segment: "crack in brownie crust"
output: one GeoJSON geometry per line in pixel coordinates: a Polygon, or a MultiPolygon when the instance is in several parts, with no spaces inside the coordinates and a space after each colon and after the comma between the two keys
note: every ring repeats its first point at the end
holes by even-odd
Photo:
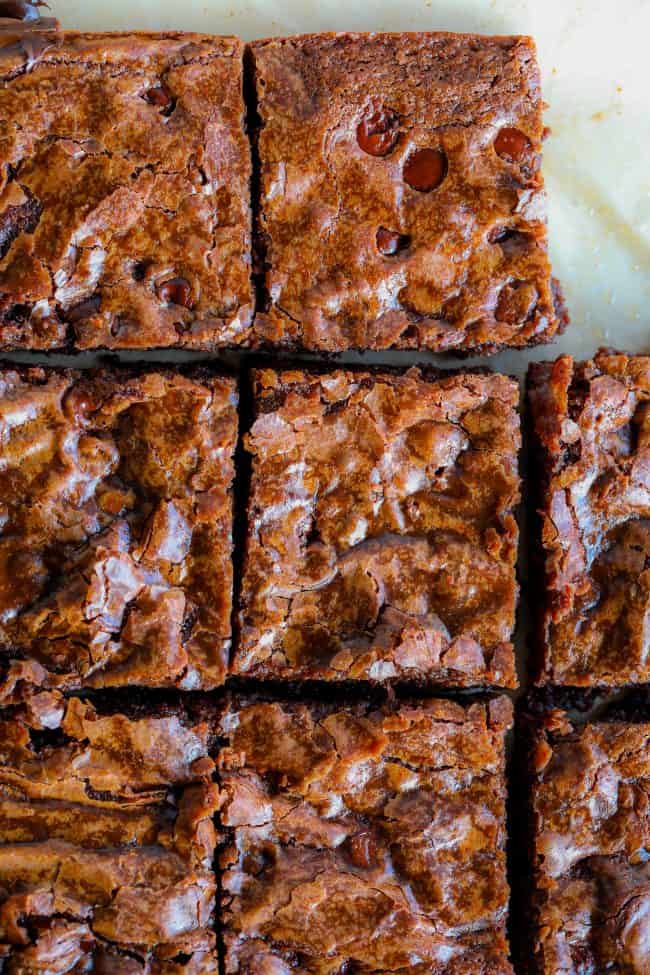
{"type": "Polygon", "coordinates": [[[560,713],[547,717],[545,729],[540,730],[534,754],[534,802],[537,868],[537,935],[535,945],[540,975],[602,975],[603,971],[619,975],[644,975],[648,969],[648,945],[650,941],[650,820],[648,798],[650,787],[650,724],[596,723],[575,731],[560,713]]]}
{"type": "Polygon", "coordinates": [[[190,722],[180,707],[175,715],[131,719],[122,714],[102,715],[90,704],[74,699],[48,707],[50,731],[57,724],[52,743],[35,746],[32,727],[21,716],[0,721],[0,968],[7,973],[99,972],[117,975],[218,975],[215,938],[212,930],[216,887],[212,864],[217,839],[212,821],[219,795],[212,779],[214,764],[208,753],[208,724],[190,722]]]}
{"type": "Polygon", "coordinates": [[[424,348],[439,351],[455,349],[488,351],[549,341],[566,322],[555,311],[547,249],[542,179],[539,170],[543,132],[539,75],[533,42],[525,37],[488,37],[438,33],[396,34],[322,34],[253,42],[260,129],[261,204],[259,248],[266,268],[267,310],[255,320],[257,341],[333,352],[353,348],[424,348]]]}
{"type": "Polygon", "coordinates": [[[120,685],[177,686],[186,689],[217,686],[224,679],[230,645],[233,455],[237,433],[236,381],[197,370],[187,376],[166,371],[139,374],[100,372],[78,373],[35,368],[0,372],[0,498],[2,517],[0,550],[0,699],[17,700],[28,685],[63,688],[120,685]]]}
{"type": "Polygon", "coordinates": [[[508,891],[505,872],[504,733],[511,720],[511,704],[504,699],[465,708],[451,702],[430,701],[416,707],[404,704],[398,709],[354,705],[343,710],[325,706],[234,700],[220,725],[227,744],[220,752],[221,822],[231,837],[222,854],[226,972],[230,975],[275,975],[397,972],[424,975],[505,975],[510,972],[505,931],[508,891]]]}
{"type": "Polygon", "coordinates": [[[593,361],[577,363],[565,355],[553,363],[531,364],[527,383],[540,462],[543,487],[542,512],[542,543],[545,557],[546,605],[542,621],[543,657],[540,680],[569,685],[617,685],[650,682],[650,641],[646,619],[650,602],[650,412],[650,358],[599,353],[593,361]]]}
{"type": "Polygon", "coordinates": [[[232,665],[233,673],[257,677],[389,680],[395,678],[434,681],[451,686],[479,684],[516,685],[512,637],[517,597],[515,570],[518,530],[512,511],[519,498],[517,455],[520,444],[517,383],[501,375],[464,374],[434,379],[414,368],[403,374],[337,372],[325,373],[254,371],[257,417],[247,440],[253,468],[239,638],[232,665]]]}
{"type": "Polygon", "coordinates": [[[7,45],[0,54],[0,344],[6,348],[50,349],[73,343],[77,348],[213,347],[244,342],[252,315],[250,267],[249,145],[243,128],[242,47],[240,40],[189,34],[86,34],[60,33],[28,64],[19,43],[7,45]]]}

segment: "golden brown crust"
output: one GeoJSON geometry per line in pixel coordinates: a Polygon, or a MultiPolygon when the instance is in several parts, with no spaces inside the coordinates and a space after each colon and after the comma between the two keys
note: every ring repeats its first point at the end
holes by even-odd
{"type": "Polygon", "coordinates": [[[226,972],[250,975],[301,973],[328,975],[350,970],[361,973],[406,972],[415,975],[507,975],[511,970],[507,959],[506,922],[504,733],[511,720],[510,702],[499,700],[466,708],[444,700],[393,709],[367,706],[337,707],[235,700],[226,711],[220,727],[226,743],[220,754],[221,820],[231,837],[222,854],[226,972]]]}
{"type": "Polygon", "coordinates": [[[528,384],[543,490],[541,506],[541,538],[545,561],[546,601],[542,621],[543,658],[540,681],[582,686],[642,683],[650,681],[649,640],[646,618],[650,604],[650,413],[650,358],[600,352],[593,361],[576,363],[567,355],[554,362],[530,365],[528,384]]]}
{"type": "Polygon", "coordinates": [[[30,725],[17,715],[0,722],[0,954],[9,972],[95,971],[125,975],[217,975],[215,939],[212,930],[216,884],[211,865],[217,837],[212,823],[218,796],[213,780],[214,764],[208,753],[209,729],[205,722],[191,721],[181,708],[163,717],[102,714],[90,704],[74,698],[60,708],[57,735],[39,747],[34,742],[30,725]]]}
{"type": "Polygon", "coordinates": [[[515,685],[516,679],[511,639],[517,599],[515,572],[518,532],[513,510],[519,498],[518,453],[520,442],[517,383],[504,376],[465,373],[437,379],[414,368],[405,373],[332,372],[327,373],[255,371],[257,418],[247,438],[253,468],[239,638],[232,666],[233,673],[258,677],[432,681],[451,686],[482,684],[515,685]]]}
{"type": "Polygon", "coordinates": [[[500,346],[524,346],[550,340],[565,321],[555,311],[547,249],[542,179],[539,170],[543,132],[539,78],[534,45],[530,38],[433,33],[367,34],[324,33],[253,42],[260,129],[258,141],[261,191],[259,234],[268,305],[253,326],[259,342],[335,351],[353,348],[424,348],[440,351],[455,349],[493,351],[500,346]]]}
{"type": "Polygon", "coordinates": [[[216,686],[224,680],[230,643],[233,456],[237,433],[236,380],[198,372],[186,375],[165,370],[138,374],[6,368],[0,375],[0,495],[3,510],[0,537],[0,654],[3,698],[15,700],[28,685],[67,689],[127,684],[194,688],[216,686]]]}
{"type": "Polygon", "coordinates": [[[243,125],[242,44],[237,38],[175,33],[47,34],[34,59],[26,50],[35,40],[32,31],[24,42],[4,36],[0,56],[0,344],[6,348],[56,348],[72,343],[79,348],[213,347],[240,343],[246,339],[253,309],[250,281],[250,152],[243,125]]]}

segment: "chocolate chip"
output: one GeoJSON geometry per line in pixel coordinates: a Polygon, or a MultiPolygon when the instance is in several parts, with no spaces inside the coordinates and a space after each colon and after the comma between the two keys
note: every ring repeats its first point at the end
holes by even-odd
{"type": "Polygon", "coordinates": [[[537,305],[538,295],[537,289],[531,284],[523,281],[515,281],[505,285],[500,293],[495,312],[495,317],[498,321],[510,324],[520,324],[530,319],[537,305]]]}
{"type": "Polygon", "coordinates": [[[132,270],[132,276],[133,280],[138,281],[144,280],[146,273],[147,267],[147,263],[143,261],[133,263],[132,270]]]}
{"type": "Polygon", "coordinates": [[[162,302],[173,304],[190,308],[192,305],[192,292],[190,284],[184,277],[175,277],[162,282],[157,287],[157,293],[162,302]]]}
{"type": "Polygon", "coordinates": [[[494,142],[494,149],[498,156],[514,163],[521,161],[526,155],[531,147],[530,141],[526,135],[518,129],[511,127],[505,127],[500,130],[494,142]]]}
{"type": "Polygon", "coordinates": [[[146,102],[153,106],[163,110],[163,114],[170,114],[175,105],[175,101],[167,90],[162,86],[157,87],[153,87],[144,92],[143,97],[146,102]]]}
{"type": "Polygon", "coordinates": [[[429,192],[437,188],[444,180],[448,171],[448,165],[445,153],[438,149],[425,148],[413,151],[406,161],[403,171],[403,178],[408,185],[421,192],[429,192]]]}
{"type": "Polygon", "coordinates": [[[379,110],[367,116],[359,123],[356,133],[358,144],[363,151],[371,156],[382,157],[388,155],[394,148],[399,138],[399,117],[390,110],[379,110]]]}
{"type": "Polygon", "coordinates": [[[532,240],[529,234],[510,228],[501,226],[493,229],[489,236],[489,242],[500,246],[505,256],[511,259],[524,253],[530,249],[532,245],[532,240]]]}
{"type": "Polygon", "coordinates": [[[362,868],[368,868],[374,865],[377,861],[378,852],[376,843],[371,833],[367,832],[363,832],[350,837],[347,842],[348,852],[350,860],[355,866],[362,868]]]}
{"type": "Polygon", "coordinates": [[[66,316],[67,322],[74,323],[85,320],[98,313],[101,307],[101,297],[98,293],[80,302],[68,309],[66,316]]]}
{"type": "Polygon", "coordinates": [[[410,243],[410,237],[388,229],[381,226],[376,233],[376,243],[377,249],[383,256],[392,256],[406,249],[410,243]]]}

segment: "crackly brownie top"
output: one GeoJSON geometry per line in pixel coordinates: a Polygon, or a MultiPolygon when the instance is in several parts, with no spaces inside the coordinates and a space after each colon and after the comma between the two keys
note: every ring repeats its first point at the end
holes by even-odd
{"type": "Polygon", "coordinates": [[[242,45],[237,39],[188,34],[88,34],[33,31],[0,37],[0,346],[49,349],[72,342],[78,347],[203,346],[237,343],[245,338],[252,311],[250,273],[249,146],[243,130],[242,45]]]}
{"type": "Polygon", "coordinates": [[[180,707],[159,717],[98,712],[91,704],[74,698],[66,704],[54,701],[47,708],[49,732],[36,731],[23,716],[7,717],[0,724],[0,969],[9,972],[90,972],[125,975],[203,975],[218,972],[212,927],[216,886],[211,864],[217,839],[212,821],[217,802],[207,722],[190,719],[180,707]]]}
{"type": "Polygon", "coordinates": [[[648,796],[650,791],[650,724],[593,723],[575,731],[561,715],[552,715],[539,736],[534,754],[536,778],[534,796],[536,827],[538,932],[536,944],[540,970],[545,975],[601,975],[605,971],[623,975],[646,975],[650,937],[650,817],[648,796]]]}
{"type": "Polygon", "coordinates": [[[519,346],[550,339],[559,325],[553,308],[539,167],[543,132],[538,69],[532,40],[524,37],[487,37],[440,33],[400,34],[324,34],[259,41],[253,44],[261,127],[258,139],[261,175],[260,251],[266,274],[268,310],[255,324],[258,340],[302,345],[314,349],[376,348],[491,349],[505,345],[519,346]]]}
{"type": "Polygon", "coordinates": [[[78,373],[35,368],[0,372],[0,687],[5,698],[13,699],[26,686],[72,687],[126,684],[208,686],[222,683],[230,645],[232,504],[230,492],[237,425],[235,380],[197,372],[189,376],[164,371],[131,375],[127,373],[78,373]]]}
{"type": "Polygon", "coordinates": [[[542,539],[545,556],[547,599],[544,620],[545,657],[542,674],[545,680],[576,685],[646,682],[650,679],[650,641],[646,619],[650,604],[650,418],[650,358],[599,353],[593,361],[576,363],[566,355],[551,363],[533,364],[529,374],[529,394],[541,458],[544,496],[542,502],[542,539]]]}
{"type": "Polygon", "coordinates": [[[405,373],[336,372],[320,374],[263,370],[254,373],[257,416],[246,443],[254,458],[240,637],[232,668],[238,673],[342,679],[426,678],[454,684],[515,683],[511,638],[517,595],[515,575],[517,528],[512,510],[518,498],[517,453],[520,441],[517,383],[501,375],[460,374],[437,379],[414,368],[405,373]]]}
{"type": "Polygon", "coordinates": [[[227,972],[253,974],[299,972],[330,975],[343,971],[441,973],[448,975],[509,972],[505,927],[508,894],[505,874],[504,731],[510,722],[511,704],[502,699],[466,708],[444,700],[377,710],[370,706],[335,707],[234,700],[223,716],[221,730],[226,740],[220,755],[221,821],[232,837],[222,855],[227,972]]]}

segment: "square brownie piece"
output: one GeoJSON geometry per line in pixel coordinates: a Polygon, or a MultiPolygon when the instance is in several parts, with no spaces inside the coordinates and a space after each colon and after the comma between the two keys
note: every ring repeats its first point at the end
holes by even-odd
{"type": "Polygon", "coordinates": [[[650,607],[650,436],[650,357],[637,357],[601,352],[591,361],[576,363],[567,355],[553,362],[531,364],[527,380],[542,496],[539,504],[546,594],[541,620],[540,682],[584,686],[650,682],[650,632],[646,621],[650,607]]]}
{"type": "Polygon", "coordinates": [[[650,818],[648,796],[650,789],[650,724],[596,723],[574,729],[559,712],[548,717],[545,728],[540,730],[533,756],[536,890],[536,933],[534,945],[539,975],[600,975],[604,973],[641,973],[647,970],[650,933],[650,818]]]}
{"type": "Polygon", "coordinates": [[[266,292],[266,312],[255,320],[257,342],[333,351],[355,348],[409,348],[492,352],[501,347],[520,347],[550,340],[565,323],[563,310],[556,314],[549,262],[540,163],[543,132],[539,71],[533,41],[525,37],[494,37],[442,33],[322,34],[262,40],[252,44],[259,116],[258,148],[261,198],[257,243],[266,292]]]}
{"type": "Polygon", "coordinates": [[[185,689],[216,686],[224,680],[231,640],[233,455],[237,433],[236,381],[197,369],[185,375],[167,370],[141,373],[79,372],[25,368],[0,371],[0,699],[14,700],[27,685],[64,689],[118,685],[176,686],[185,689]]]}
{"type": "Polygon", "coordinates": [[[250,700],[232,702],[220,725],[226,743],[220,753],[221,822],[229,838],[221,855],[226,972],[259,975],[263,972],[330,975],[351,970],[359,973],[396,972],[423,975],[506,975],[510,972],[506,934],[508,895],[504,850],[505,825],[504,733],[511,719],[511,703],[503,698],[465,708],[449,701],[428,701],[417,706],[386,707],[291,704],[250,700]]]}
{"type": "Polygon", "coordinates": [[[53,701],[35,709],[30,716],[4,716],[0,723],[0,968],[8,973],[100,972],[112,975],[218,975],[213,928],[216,886],[213,865],[216,835],[212,819],[218,803],[218,790],[212,779],[214,764],[208,753],[209,723],[191,718],[179,707],[162,714],[100,713],[92,704],[73,698],[65,705],[53,701]],[[46,717],[49,728],[43,732],[40,719],[46,717]]]}
{"type": "Polygon", "coordinates": [[[416,368],[404,373],[335,371],[330,373],[255,371],[253,377],[257,416],[245,444],[254,457],[239,636],[232,664],[233,673],[264,678],[411,680],[449,685],[516,685],[512,637],[518,591],[515,570],[518,530],[513,510],[519,498],[518,453],[520,442],[517,383],[503,375],[463,373],[434,376],[416,368]]]}
{"type": "Polygon", "coordinates": [[[125,33],[32,32],[5,39],[0,74],[0,347],[46,349],[68,346],[87,348],[213,347],[240,344],[248,335],[253,305],[250,278],[250,151],[244,128],[242,43],[236,38],[177,33],[125,33]]]}

